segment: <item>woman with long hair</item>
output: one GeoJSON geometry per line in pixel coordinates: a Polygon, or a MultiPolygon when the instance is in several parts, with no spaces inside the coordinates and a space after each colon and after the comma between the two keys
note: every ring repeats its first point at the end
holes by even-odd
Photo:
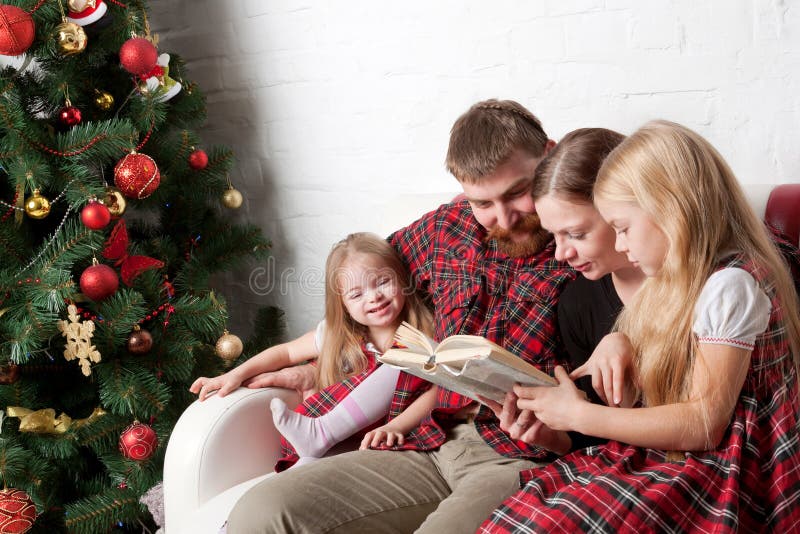
{"type": "MultiPolygon", "coordinates": [[[[531,192],[542,227],[552,234],[556,245],[555,256],[557,260],[566,262],[580,274],[566,285],[558,300],[558,323],[561,336],[572,372],[570,376],[591,401],[616,406],[631,404],[630,392],[625,398],[624,377],[633,356],[625,337],[611,331],[618,315],[645,279],[644,273],[630,262],[625,254],[614,250],[615,233],[612,227],[605,221],[592,203],[592,193],[599,169],[607,155],[626,138],[623,134],[604,128],[582,128],[568,133],[544,158],[535,171],[531,192]]],[[[515,438],[544,446],[559,454],[606,441],[575,432],[557,433],[544,426],[527,412],[519,413],[516,407],[517,397],[510,393],[503,408],[487,400],[500,419],[502,428],[515,438]]]]}

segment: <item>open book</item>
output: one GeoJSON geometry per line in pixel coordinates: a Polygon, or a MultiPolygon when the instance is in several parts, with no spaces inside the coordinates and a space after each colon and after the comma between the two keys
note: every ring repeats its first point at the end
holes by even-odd
{"type": "Polygon", "coordinates": [[[552,386],[557,384],[555,379],[498,345],[480,336],[468,335],[456,335],[448,337],[438,344],[404,321],[393,336],[396,342],[405,348],[391,348],[378,358],[382,362],[395,367],[445,388],[476,400],[480,396],[502,403],[507,393],[515,383],[531,386],[552,386]]]}

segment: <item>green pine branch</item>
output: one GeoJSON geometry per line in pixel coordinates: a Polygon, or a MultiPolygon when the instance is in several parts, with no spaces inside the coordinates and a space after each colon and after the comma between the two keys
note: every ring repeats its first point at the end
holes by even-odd
{"type": "Polygon", "coordinates": [[[120,435],[125,428],[131,424],[132,420],[129,414],[123,415],[119,415],[108,412],[92,423],[75,429],[73,433],[78,444],[83,447],[87,447],[94,451],[97,455],[103,454],[117,448],[120,435]]]}
{"type": "Polygon", "coordinates": [[[120,521],[132,522],[147,513],[143,505],[139,503],[138,495],[128,489],[108,488],[103,492],[66,505],[66,528],[71,532],[77,534],[95,534],[99,532],[106,532],[110,526],[120,521]]]}
{"type": "Polygon", "coordinates": [[[100,401],[107,410],[119,415],[127,414],[131,417],[146,418],[157,416],[164,409],[170,398],[169,388],[158,380],[153,374],[141,368],[133,369],[114,363],[100,363],[95,369],[100,382],[99,395],[100,401]]]}
{"type": "Polygon", "coordinates": [[[78,220],[70,219],[65,224],[61,232],[57,233],[54,238],[45,242],[40,248],[35,257],[41,258],[35,264],[36,270],[40,275],[46,273],[51,269],[71,269],[75,263],[91,257],[93,252],[101,250],[102,240],[102,234],[91,230],[82,225],[78,220]]]}
{"type": "Polygon", "coordinates": [[[141,294],[122,285],[115,293],[100,303],[96,305],[98,318],[103,318],[96,325],[94,340],[101,354],[114,355],[117,347],[126,343],[134,325],[138,324],[139,320],[144,318],[147,312],[144,299],[141,294]]]}

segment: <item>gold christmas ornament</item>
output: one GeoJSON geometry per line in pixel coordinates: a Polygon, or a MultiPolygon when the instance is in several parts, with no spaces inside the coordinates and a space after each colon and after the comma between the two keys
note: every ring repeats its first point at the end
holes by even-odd
{"type": "Polygon", "coordinates": [[[107,111],[111,109],[114,103],[114,99],[112,95],[108,92],[95,89],[95,96],[94,103],[97,108],[103,111],[107,111]]]}
{"type": "Polygon", "coordinates": [[[58,327],[62,334],[66,339],[66,347],[64,352],[64,356],[67,361],[78,359],[81,370],[84,376],[91,376],[91,362],[98,363],[101,359],[101,354],[91,342],[95,325],[91,319],[81,322],[75,305],[68,305],[68,312],[69,321],[65,320],[58,321],[58,327]]]}
{"type": "Polygon", "coordinates": [[[105,192],[104,203],[111,214],[112,218],[116,219],[120,217],[124,214],[126,207],[126,202],[125,198],[117,188],[111,186],[107,186],[105,192]]]}
{"type": "Polygon", "coordinates": [[[216,343],[216,354],[221,358],[227,362],[231,362],[239,357],[243,350],[243,343],[239,337],[229,333],[226,329],[223,334],[216,343]]]}
{"type": "Polygon", "coordinates": [[[88,41],[86,34],[82,27],[75,23],[64,21],[56,27],[56,37],[59,49],[65,55],[70,55],[79,53],[86,49],[88,41]]]}
{"type": "Polygon", "coordinates": [[[233,209],[237,209],[241,206],[243,202],[243,198],[241,193],[232,186],[224,192],[222,198],[222,203],[228,208],[233,209]]]}
{"type": "Polygon", "coordinates": [[[39,189],[35,189],[32,195],[25,200],[24,208],[29,217],[36,219],[43,219],[50,213],[50,203],[48,199],[41,195],[39,189]]]}

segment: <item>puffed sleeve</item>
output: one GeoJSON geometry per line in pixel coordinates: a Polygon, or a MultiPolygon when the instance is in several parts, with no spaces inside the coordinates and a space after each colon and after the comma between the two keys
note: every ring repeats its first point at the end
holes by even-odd
{"type": "Polygon", "coordinates": [[[317,325],[315,332],[315,343],[318,353],[321,353],[324,337],[325,335],[326,323],[324,319],[317,325]]]}
{"type": "Polygon", "coordinates": [[[693,330],[701,344],[722,344],[752,350],[757,336],[766,330],[771,312],[771,304],[769,299],[750,273],[740,268],[724,268],[711,275],[705,285],[695,306],[693,330]]]}

